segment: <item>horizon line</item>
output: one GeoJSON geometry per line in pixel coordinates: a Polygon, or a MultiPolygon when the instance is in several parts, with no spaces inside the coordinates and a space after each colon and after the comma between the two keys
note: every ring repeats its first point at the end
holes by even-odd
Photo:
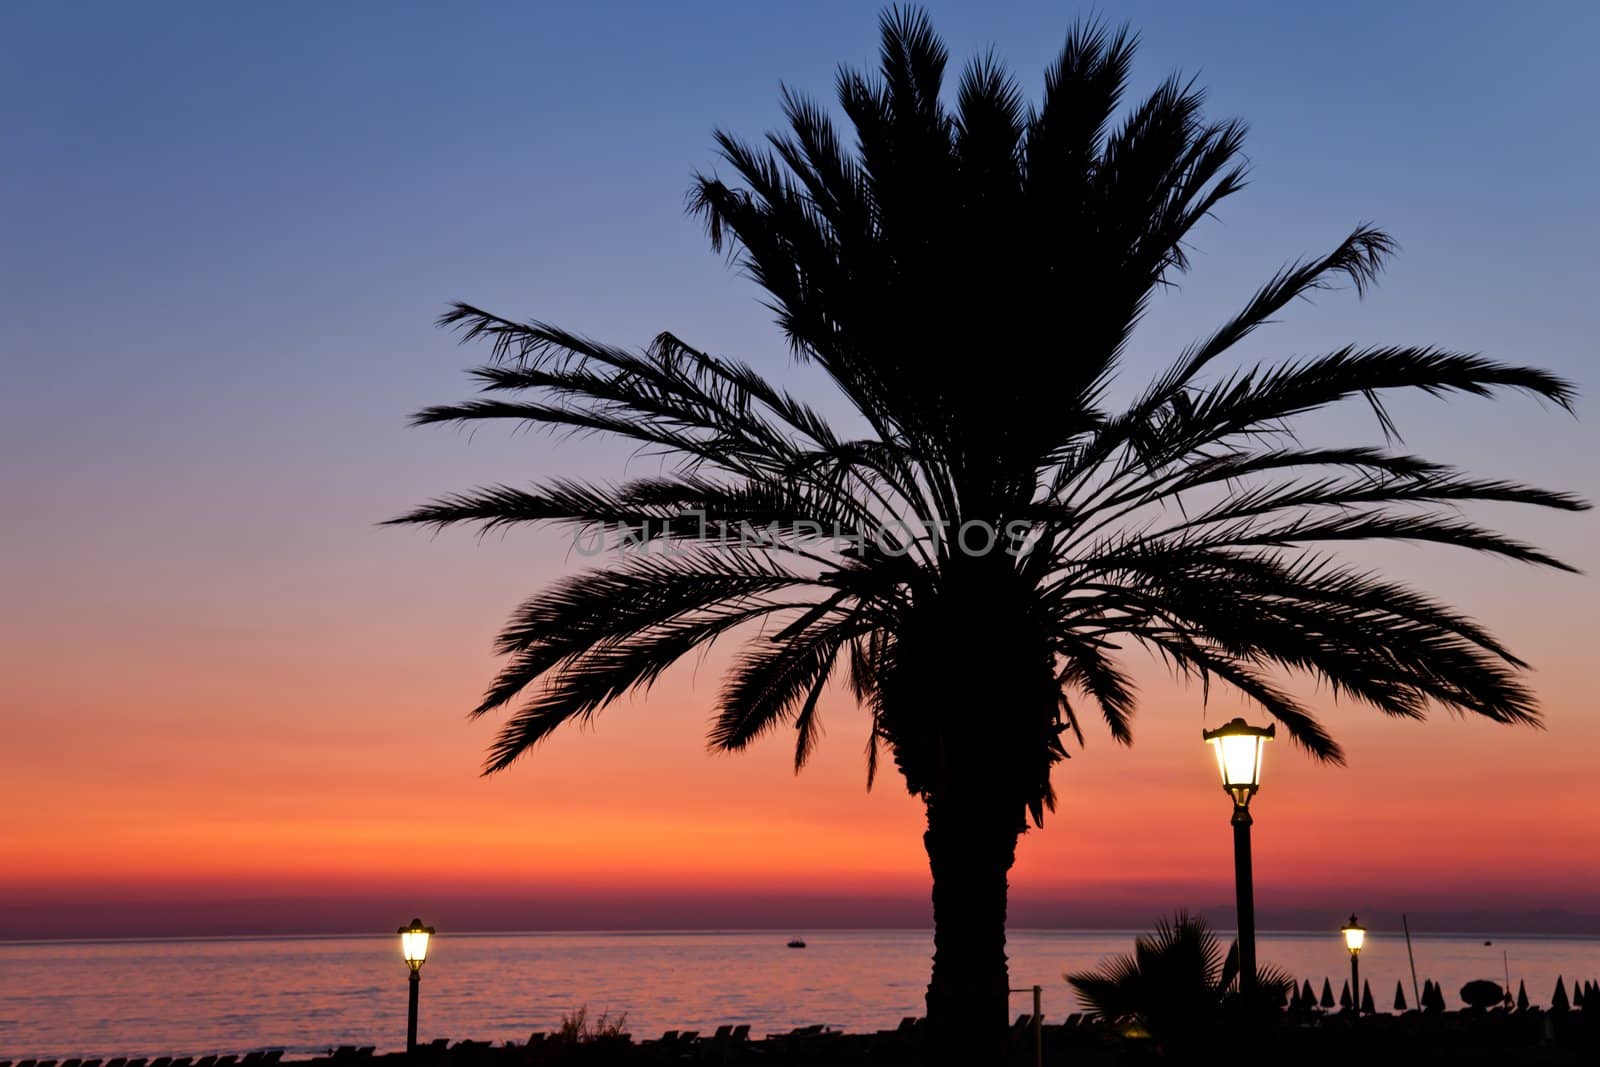
{"type": "MultiPolygon", "coordinates": [[[[132,944],[162,942],[208,942],[390,939],[396,935],[364,930],[335,932],[142,935],[82,937],[0,938],[0,948],[52,944],[132,944]]],[[[584,928],[464,929],[443,932],[447,938],[481,938],[531,936],[730,936],[787,932],[796,937],[794,927],[738,927],[687,927],[650,929],[628,928],[584,928]]],[[[1021,926],[1008,930],[1009,934],[1044,933],[1140,936],[1149,932],[1146,927],[1078,927],[1021,926]]],[[[933,925],[877,925],[866,926],[804,927],[803,934],[923,931],[932,936],[933,925]]],[[[1492,940],[1600,940],[1600,932],[1557,931],[1497,934],[1492,940]]],[[[1257,930],[1257,937],[1327,935],[1331,931],[1317,927],[1283,927],[1257,930]]],[[[1480,930],[1411,931],[1411,939],[1481,938],[1485,934],[1480,930]]],[[[1213,929],[1219,933],[1236,933],[1236,927],[1218,926],[1213,929]]]]}

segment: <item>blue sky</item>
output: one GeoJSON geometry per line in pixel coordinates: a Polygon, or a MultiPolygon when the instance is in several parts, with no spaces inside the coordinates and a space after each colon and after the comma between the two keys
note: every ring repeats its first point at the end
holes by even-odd
{"type": "MultiPolygon", "coordinates": [[[[750,289],[728,271],[681,208],[690,173],[714,164],[708,134],[717,124],[752,137],[775,124],[779,81],[827,98],[836,63],[872,60],[874,4],[315,5],[12,4],[0,13],[4,204],[4,340],[22,376],[8,396],[12,441],[92,451],[122,418],[161,413],[250,434],[236,448],[274,452],[276,430],[217,412],[219,400],[271,400],[279,417],[319,424],[356,395],[401,410],[448,387],[451,360],[426,325],[442,302],[458,296],[633,341],[664,327],[762,362],[781,354],[750,289]],[[74,417],[37,402],[106,391],[120,398],[80,435],[51,432],[74,417]],[[199,396],[210,413],[177,410],[199,396]]],[[[1141,83],[1182,68],[1209,85],[1214,113],[1247,118],[1255,182],[1198,241],[1203,254],[1184,291],[1212,318],[1281,259],[1319,249],[1364,218],[1390,226],[1406,248],[1384,297],[1356,315],[1346,303],[1331,308],[1330,330],[1373,329],[1402,320],[1413,334],[1515,354],[1580,375],[1597,224],[1590,200],[1597,159],[1591,43],[1600,18],[1587,6],[1414,5],[1128,4],[1101,11],[1142,33],[1141,83]]],[[[1094,8],[1026,2],[1007,5],[937,4],[930,9],[958,58],[993,45],[1031,89],[1070,23],[1094,8]]],[[[1209,319],[1172,324],[1174,341],[1209,319]]],[[[1296,322],[1310,334],[1323,320],[1320,311],[1296,322]]]]}
{"type": "MultiPolygon", "coordinates": [[[[10,4],[0,14],[0,115],[8,148],[0,159],[0,340],[9,370],[0,440],[12,458],[3,487],[23,505],[13,534],[52,552],[86,498],[156,527],[123,530],[123,550],[162,539],[160,517],[202,499],[241,521],[237,538],[276,544],[290,499],[353,528],[447,484],[527,473],[527,446],[496,441],[468,449],[403,427],[405,412],[463,392],[463,355],[429,324],[447,300],[464,299],[633,344],[664,329],[787,376],[788,358],[752,288],[712,252],[682,202],[692,172],[715,165],[709,134],[718,125],[752,138],[775,125],[780,81],[828,100],[836,64],[873,61],[878,7],[871,4],[276,5],[10,4]]],[[[1361,305],[1345,294],[1299,310],[1257,350],[1272,357],[1355,341],[1433,342],[1551,366],[1588,385],[1600,223],[1591,203],[1600,147],[1592,110],[1600,85],[1590,47],[1600,16],[1584,4],[1507,10],[1488,4],[1125,4],[1097,11],[1143,35],[1135,78],[1145,87],[1177,68],[1209,85],[1213,113],[1247,119],[1253,185],[1196,234],[1196,269],[1152,313],[1128,360],[1132,382],[1220,318],[1285,259],[1324,250],[1360,220],[1388,226],[1404,249],[1377,294],[1361,305]]],[[[1071,23],[1098,10],[1059,4],[934,4],[930,10],[958,60],[993,46],[1031,91],[1071,23]]],[[[1459,459],[1528,474],[1505,460],[1532,457],[1581,489],[1593,483],[1575,445],[1594,446],[1594,432],[1551,422],[1509,455],[1455,419],[1437,428],[1459,459]]],[[[616,455],[592,446],[559,451],[564,470],[608,470],[616,455]]],[[[1439,406],[1401,400],[1430,426],[1439,406]]]]}

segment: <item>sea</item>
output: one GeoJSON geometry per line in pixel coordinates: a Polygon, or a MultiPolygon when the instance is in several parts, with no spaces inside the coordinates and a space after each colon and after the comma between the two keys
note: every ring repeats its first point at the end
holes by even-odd
{"type": "MultiPolygon", "coordinates": [[[[853,1032],[892,1028],[905,1016],[920,1015],[932,944],[930,932],[913,930],[458,934],[435,937],[420,983],[419,1040],[524,1041],[532,1031],[549,1031],[576,1010],[617,1020],[638,1040],[670,1029],[710,1032],[724,1024],[749,1024],[753,1038],[816,1023],[853,1032]],[[793,935],[803,936],[805,949],[786,947],[793,935]]],[[[92,941],[0,942],[0,1059],[186,1055],[282,1048],[291,1059],[345,1045],[404,1048],[408,973],[393,935],[92,941]]],[[[1600,939],[1579,937],[1472,938],[1429,935],[1412,937],[1417,978],[1437,980],[1453,1007],[1461,984],[1477,978],[1524,983],[1533,1002],[1547,1005],[1559,974],[1567,984],[1600,977],[1600,939]]],[[[1135,932],[1011,931],[1009,938],[1015,1015],[1031,1010],[1030,986],[1040,985],[1047,1022],[1080,1009],[1062,976],[1131,949],[1135,932]]],[[[1337,995],[1349,973],[1349,959],[1337,934],[1266,933],[1258,937],[1258,957],[1321,989],[1326,977],[1337,995]]],[[[1397,983],[1414,1004],[1411,967],[1403,937],[1370,933],[1360,966],[1381,1011],[1392,1008],[1397,983]]]]}

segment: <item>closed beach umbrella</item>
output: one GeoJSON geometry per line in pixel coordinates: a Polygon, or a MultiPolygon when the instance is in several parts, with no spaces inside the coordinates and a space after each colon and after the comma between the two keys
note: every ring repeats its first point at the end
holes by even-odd
{"type": "Polygon", "coordinates": [[[1316,1008],[1316,997],[1311,984],[1309,980],[1305,980],[1300,996],[1302,1005],[1308,1009],[1316,1008]]]}
{"type": "Polygon", "coordinates": [[[1563,978],[1559,976],[1551,1001],[1551,1012],[1564,1012],[1570,1009],[1570,1005],[1563,978]]]}
{"type": "Polygon", "coordinates": [[[1401,982],[1397,981],[1396,991],[1393,1004],[1393,1010],[1397,1012],[1403,1012],[1407,1010],[1407,1003],[1405,999],[1401,982]]]}
{"type": "Polygon", "coordinates": [[[1447,1005],[1440,985],[1429,980],[1428,985],[1424,992],[1424,1001],[1423,1006],[1424,1010],[1432,1012],[1446,1011],[1447,1005]]]}
{"type": "Polygon", "coordinates": [[[1361,1012],[1368,1014],[1372,1014],[1376,1013],[1375,1002],[1370,987],[1370,983],[1364,981],[1361,1002],[1361,1012]]]}
{"type": "Polygon", "coordinates": [[[1530,1003],[1525,990],[1525,982],[1519,979],[1519,988],[1516,1001],[1516,1007],[1519,1012],[1524,1012],[1528,1010],[1530,1003]]]}
{"type": "Polygon", "coordinates": [[[1339,1002],[1341,1008],[1347,1010],[1353,1006],[1352,993],[1347,979],[1343,984],[1339,1002]]]}
{"type": "Polygon", "coordinates": [[[1573,987],[1572,1004],[1573,1007],[1581,1008],[1584,1004],[1585,996],[1586,983],[1575,982],[1573,987]]]}
{"type": "Polygon", "coordinates": [[[1332,1009],[1337,1005],[1332,992],[1330,981],[1325,977],[1320,1003],[1321,1007],[1325,1009],[1332,1009]]]}

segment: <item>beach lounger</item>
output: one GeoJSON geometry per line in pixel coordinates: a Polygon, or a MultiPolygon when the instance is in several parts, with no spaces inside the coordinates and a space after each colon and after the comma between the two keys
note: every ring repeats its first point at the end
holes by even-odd
{"type": "Polygon", "coordinates": [[[719,1025],[711,1036],[698,1042],[698,1051],[700,1059],[711,1060],[718,1060],[726,1057],[731,1039],[731,1035],[733,1028],[731,1024],[719,1025]]]}
{"type": "Polygon", "coordinates": [[[154,1059],[150,1062],[150,1067],[171,1067],[172,1061],[172,1057],[166,1056],[161,1056],[154,1059]]]}
{"type": "MultiPolygon", "coordinates": [[[[230,1054],[217,1057],[213,1067],[230,1067],[238,1061],[237,1055],[230,1054]]],[[[127,1067],[134,1067],[130,1063],[127,1067]]]]}
{"type": "Polygon", "coordinates": [[[281,1059],[285,1050],[280,1048],[266,1050],[262,1063],[265,1065],[270,1065],[277,1064],[281,1059]]]}
{"type": "Polygon", "coordinates": [[[749,1024],[742,1024],[735,1027],[730,1036],[731,1043],[736,1045],[745,1043],[748,1039],[751,1028],[749,1024]]]}
{"type": "MultiPolygon", "coordinates": [[[[172,1061],[169,1067],[191,1067],[191,1057],[175,1057],[172,1061]]],[[[85,1067],[90,1067],[86,1063],[85,1067]]],[[[94,1067],[98,1067],[97,1063],[94,1067]]]]}
{"type": "MultiPolygon", "coordinates": [[[[194,1067],[214,1067],[217,1058],[216,1055],[206,1055],[200,1057],[194,1061],[194,1067]]],[[[113,1063],[108,1062],[106,1067],[116,1067],[113,1063]]]]}
{"type": "Polygon", "coordinates": [[[147,1058],[139,1058],[129,1059],[127,1062],[126,1067],[146,1067],[147,1062],[147,1058]]]}

